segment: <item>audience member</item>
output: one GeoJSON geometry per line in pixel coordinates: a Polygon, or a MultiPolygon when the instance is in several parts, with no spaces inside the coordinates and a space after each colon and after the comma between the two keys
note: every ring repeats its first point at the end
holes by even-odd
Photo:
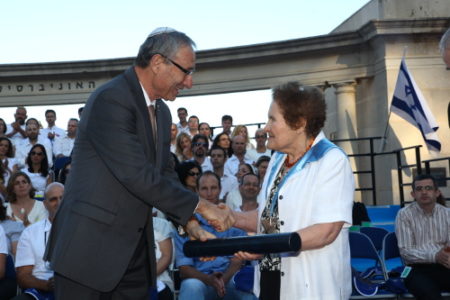
{"type": "Polygon", "coordinates": [[[447,67],[447,69],[450,69],[450,29],[449,27],[442,37],[439,44],[440,50],[443,60],[447,67]]]}
{"type": "Polygon", "coordinates": [[[39,127],[33,123],[29,123],[26,127],[27,138],[16,144],[16,159],[19,166],[25,166],[26,159],[30,150],[35,144],[39,144],[43,145],[46,151],[47,156],[49,165],[51,167],[53,162],[52,157],[52,146],[49,140],[45,137],[39,136],[39,127]]]}
{"type": "Polygon", "coordinates": [[[235,136],[240,135],[244,137],[245,138],[246,150],[254,149],[253,143],[252,145],[249,138],[248,130],[246,126],[244,125],[237,125],[234,129],[231,135],[231,139],[233,139],[235,136]]]}
{"type": "Polygon", "coordinates": [[[78,125],[78,120],[73,118],[72,118],[68,121],[67,130],[67,134],[59,138],[55,139],[53,151],[54,156],[57,158],[63,157],[67,157],[71,156],[71,154],[74,144],[76,136],[78,125]]]}
{"type": "Polygon", "coordinates": [[[15,144],[21,141],[27,137],[27,135],[25,131],[25,121],[27,118],[27,112],[25,107],[21,106],[20,106],[16,108],[16,111],[14,115],[15,121],[9,125],[7,127],[6,136],[11,139],[11,141],[15,144]]]}
{"type": "Polygon", "coordinates": [[[194,116],[190,116],[188,120],[188,125],[189,129],[187,133],[193,138],[195,135],[199,134],[199,120],[197,116],[193,115],[194,116]]]}
{"type": "MultiPolygon", "coordinates": [[[[190,258],[185,256],[183,250],[183,245],[189,238],[175,234],[176,264],[180,271],[180,276],[182,279],[178,300],[205,299],[257,299],[253,294],[240,291],[235,288],[233,277],[236,272],[241,268],[242,261],[234,257],[218,257],[213,260],[203,261],[198,258],[190,258]]],[[[220,193],[220,182],[216,174],[209,171],[201,175],[198,179],[198,190],[205,196],[214,194],[215,197],[208,197],[210,202],[215,203],[219,202],[218,197],[220,193]],[[205,193],[206,189],[212,191],[212,193],[205,193]]],[[[231,228],[223,232],[218,232],[204,219],[199,215],[195,214],[203,228],[220,238],[224,238],[247,235],[241,229],[231,228]]]]}
{"type": "Polygon", "coordinates": [[[211,170],[213,169],[210,159],[207,155],[209,146],[209,143],[207,137],[203,135],[199,134],[198,134],[193,137],[191,146],[193,155],[193,160],[197,162],[201,167],[203,172],[204,171],[211,170]]]}
{"type": "Polygon", "coordinates": [[[267,139],[267,135],[263,128],[259,128],[261,129],[256,130],[255,134],[256,148],[254,149],[247,149],[247,156],[252,160],[256,162],[261,156],[266,156],[270,157],[271,155],[271,150],[269,150],[266,146],[267,139]]]}
{"type": "Polygon", "coordinates": [[[157,217],[153,217],[153,223],[155,246],[155,253],[157,264],[156,268],[157,276],[157,284],[158,300],[173,300],[173,295],[174,285],[168,271],[173,259],[173,245],[172,240],[173,228],[167,220],[157,217]]]}
{"type": "Polygon", "coordinates": [[[182,162],[186,160],[189,160],[193,158],[193,155],[191,145],[191,137],[186,132],[182,132],[177,135],[176,153],[177,157],[180,162],[182,162]]]}
{"type": "Polygon", "coordinates": [[[43,258],[52,223],[54,219],[57,210],[62,200],[64,189],[62,184],[56,182],[49,185],[45,191],[45,196],[44,205],[48,213],[48,217],[26,228],[23,232],[18,245],[15,265],[17,274],[17,279],[19,286],[23,289],[23,293],[19,296],[15,297],[14,300],[24,299],[54,299],[53,293],[54,287],[53,271],[49,268],[49,264],[44,262],[43,258]]]}
{"type": "Polygon", "coordinates": [[[197,162],[188,160],[189,161],[184,161],[179,164],[176,170],[181,183],[187,188],[193,192],[197,192],[196,180],[198,176],[202,173],[202,171],[201,167],[197,162]]]}
{"type": "Polygon", "coordinates": [[[205,122],[201,122],[199,125],[199,134],[201,134],[207,137],[208,138],[209,146],[211,147],[213,143],[213,132],[209,124],[205,122]]]}
{"type": "Polygon", "coordinates": [[[187,120],[188,113],[186,108],[182,107],[181,107],[177,109],[177,114],[179,119],[179,123],[177,123],[178,133],[179,134],[183,132],[188,133],[189,129],[188,123],[187,120]]]}
{"type": "Polygon", "coordinates": [[[69,175],[71,167],[71,159],[69,156],[69,159],[65,162],[58,175],[58,182],[65,184],[69,175]]]}
{"type": "Polygon", "coordinates": [[[61,128],[60,128],[55,125],[56,117],[56,113],[53,109],[49,109],[45,111],[45,116],[48,127],[41,130],[41,134],[45,137],[46,137],[53,142],[56,138],[62,137],[65,135],[65,131],[61,128]]]}
{"type": "Polygon", "coordinates": [[[47,212],[42,202],[33,199],[35,191],[27,174],[20,172],[16,172],[11,175],[7,187],[7,199],[8,203],[6,203],[7,215],[11,220],[22,222],[24,226],[27,226],[43,219],[47,218],[47,212]]]}
{"type": "Polygon", "coordinates": [[[81,119],[81,118],[84,107],[80,107],[78,110],[78,115],[80,121],[81,119]]]}
{"type": "Polygon", "coordinates": [[[9,299],[15,296],[17,291],[17,286],[15,278],[7,278],[7,258],[8,254],[7,243],[7,239],[4,231],[1,225],[0,227],[0,295],[1,299],[9,299]]]}
{"type": "Polygon", "coordinates": [[[6,212],[6,208],[4,205],[0,205],[0,227],[2,227],[6,235],[7,241],[8,253],[15,256],[18,242],[20,236],[25,226],[20,222],[14,221],[8,218],[6,212]]]}
{"type": "Polygon", "coordinates": [[[232,174],[236,174],[238,172],[238,168],[241,163],[244,163],[253,164],[253,161],[247,158],[246,155],[246,146],[245,137],[239,135],[234,136],[232,139],[231,147],[233,151],[233,155],[229,158],[225,164],[225,168],[228,172],[232,174]]]}
{"type": "Polygon", "coordinates": [[[4,136],[0,138],[0,178],[2,181],[0,184],[0,193],[3,201],[6,196],[6,187],[11,174],[16,171],[17,171],[18,167],[16,161],[14,157],[14,149],[12,144],[9,138],[4,136]]]}
{"type": "Polygon", "coordinates": [[[450,210],[443,206],[435,202],[440,193],[435,178],[430,175],[418,175],[413,181],[411,195],[415,201],[408,206],[401,209],[398,213],[396,219],[396,232],[400,254],[405,264],[412,268],[410,272],[405,279],[405,284],[408,289],[416,298],[425,300],[442,299],[441,294],[442,291],[450,291],[450,210]]]}
{"type": "Polygon", "coordinates": [[[0,118],[0,137],[2,137],[6,136],[7,125],[5,121],[3,120],[5,119],[0,118]]]}
{"type": "Polygon", "coordinates": [[[239,189],[242,200],[242,203],[240,207],[240,211],[249,211],[254,210],[258,208],[257,198],[259,194],[261,187],[260,183],[260,179],[257,175],[250,173],[243,175],[239,184],[239,189]]]}
{"type": "Polygon", "coordinates": [[[226,152],[227,154],[227,158],[231,157],[233,153],[232,149],[231,148],[231,140],[228,134],[224,133],[219,133],[214,139],[212,148],[213,147],[219,147],[223,148],[226,152]]]}
{"type": "Polygon", "coordinates": [[[220,196],[221,188],[220,178],[216,174],[211,171],[205,171],[198,177],[196,182],[199,196],[205,199],[214,204],[219,204],[221,201],[219,197],[220,196]]]}
{"type": "Polygon", "coordinates": [[[172,123],[171,128],[171,139],[170,150],[172,153],[176,153],[176,147],[177,141],[178,129],[176,124],[174,123],[172,123]]]}
{"type": "Polygon", "coordinates": [[[243,176],[247,174],[254,174],[254,172],[253,167],[249,164],[245,163],[241,163],[238,168],[238,172],[236,173],[237,183],[231,190],[226,197],[226,204],[233,210],[239,210],[239,209],[242,204],[242,199],[241,194],[239,188],[239,184],[242,180],[243,176]]]}
{"type": "Polygon", "coordinates": [[[222,118],[221,122],[222,124],[222,132],[227,134],[229,137],[231,134],[231,129],[233,125],[233,120],[232,116],[228,115],[223,115],[222,118]]]}
{"type": "Polygon", "coordinates": [[[225,149],[217,146],[211,148],[210,153],[210,157],[211,163],[213,167],[213,172],[220,178],[221,184],[221,192],[219,197],[222,201],[225,199],[227,194],[234,188],[237,182],[236,177],[232,174],[226,173],[224,167],[227,157],[225,149]]]}
{"type": "Polygon", "coordinates": [[[48,158],[44,146],[40,144],[35,144],[30,150],[27,157],[26,162],[26,166],[21,171],[29,176],[31,180],[32,185],[36,191],[39,196],[43,196],[46,186],[52,182],[53,182],[53,172],[49,169],[48,162],[48,158]]]}
{"type": "Polygon", "coordinates": [[[268,166],[270,161],[270,157],[264,155],[259,157],[255,164],[255,166],[257,170],[257,175],[259,176],[261,184],[265,181],[264,180],[268,166]]]}

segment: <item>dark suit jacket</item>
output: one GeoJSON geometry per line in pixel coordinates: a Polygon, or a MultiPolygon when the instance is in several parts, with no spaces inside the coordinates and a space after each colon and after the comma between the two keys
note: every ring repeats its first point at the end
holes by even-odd
{"type": "Polygon", "coordinates": [[[133,67],[93,92],[83,111],[73,152],[71,172],[68,179],[63,200],[55,219],[47,247],[46,258],[50,261],[54,271],[68,278],[102,292],[110,291],[117,285],[124,274],[145,227],[149,246],[150,268],[154,283],[156,267],[153,244],[153,232],[151,212],[153,206],[164,212],[177,223],[185,224],[194,211],[198,201],[197,195],[185,189],[179,181],[173,169],[173,160],[170,154],[170,136],[171,116],[167,105],[158,99],[156,106],[158,143],[156,152],[148,111],[142,90],[133,67]]]}

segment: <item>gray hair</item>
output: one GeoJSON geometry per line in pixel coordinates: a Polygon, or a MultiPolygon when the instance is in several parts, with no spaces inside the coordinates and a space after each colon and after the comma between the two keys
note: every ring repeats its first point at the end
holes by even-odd
{"type": "Polygon", "coordinates": [[[136,67],[137,66],[144,68],[148,66],[152,56],[156,54],[160,54],[166,57],[170,58],[174,56],[181,46],[190,46],[193,50],[196,46],[193,40],[183,33],[172,29],[168,29],[162,30],[157,29],[151,33],[140,47],[139,51],[134,63],[136,67]]]}
{"type": "Polygon", "coordinates": [[[52,189],[57,186],[63,188],[64,190],[64,185],[62,183],[58,182],[53,182],[49,184],[48,184],[45,190],[44,195],[44,199],[47,199],[47,195],[50,191],[52,189]]]}
{"type": "Polygon", "coordinates": [[[448,48],[450,48],[450,29],[449,27],[442,37],[440,41],[439,46],[441,54],[448,48]]]}

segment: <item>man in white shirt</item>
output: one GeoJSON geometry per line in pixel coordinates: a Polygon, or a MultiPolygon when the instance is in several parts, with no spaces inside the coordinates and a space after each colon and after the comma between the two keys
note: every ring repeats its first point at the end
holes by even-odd
{"type": "Polygon", "coordinates": [[[249,149],[247,152],[247,157],[252,160],[256,162],[261,156],[271,156],[271,150],[270,150],[266,147],[267,137],[267,133],[263,130],[265,129],[259,128],[261,129],[256,130],[255,134],[256,148],[257,149],[249,149]]]}
{"type": "Polygon", "coordinates": [[[65,135],[65,131],[61,128],[60,128],[55,125],[56,117],[56,112],[53,110],[49,109],[45,111],[45,116],[48,127],[41,130],[41,134],[45,137],[47,137],[52,143],[55,139],[66,136],[65,135]]]}
{"type": "Polygon", "coordinates": [[[53,149],[53,153],[56,158],[59,158],[64,156],[68,158],[71,154],[76,136],[78,124],[78,120],[73,118],[68,121],[67,132],[67,134],[60,138],[56,139],[55,140],[53,149]]]}
{"type": "Polygon", "coordinates": [[[36,297],[43,296],[52,297],[54,288],[53,271],[49,268],[49,264],[43,260],[46,245],[52,224],[57,210],[62,200],[64,187],[61,183],[55,182],[46,187],[44,205],[48,212],[48,218],[35,223],[26,228],[22,234],[18,244],[15,263],[18,283],[20,287],[24,290],[23,294],[13,299],[23,299],[42,299],[36,297]],[[29,296],[34,294],[34,298],[29,296]]]}
{"type": "Polygon", "coordinates": [[[197,116],[193,115],[194,116],[190,116],[188,120],[188,132],[187,132],[191,137],[192,139],[195,135],[199,134],[199,119],[197,116]]]}
{"type": "Polygon", "coordinates": [[[13,144],[15,144],[19,143],[27,137],[25,130],[25,121],[27,118],[27,112],[25,107],[21,106],[20,106],[16,108],[16,113],[14,114],[15,122],[12,123],[7,125],[7,127],[6,136],[12,140],[13,144]]]}
{"type": "Polygon", "coordinates": [[[27,138],[20,142],[16,144],[16,157],[17,163],[21,166],[25,166],[27,156],[31,148],[36,144],[42,144],[45,148],[48,160],[49,167],[51,167],[53,163],[52,156],[52,146],[50,142],[47,137],[43,137],[42,135],[39,135],[39,128],[35,123],[31,123],[26,126],[26,130],[27,138]]]}
{"type": "Polygon", "coordinates": [[[246,163],[252,165],[254,161],[246,157],[246,142],[245,137],[244,137],[240,135],[236,135],[232,140],[232,144],[231,146],[233,151],[233,155],[229,158],[225,164],[225,169],[227,172],[236,176],[240,164],[242,163],[246,163]]]}
{"type": "Polygon", "coordinates": [[[227,159],[226,151],[222,147],[214,146],[210,151],[210,157],[211,163],[213,167],[213,172],[218,175],[221,181],[221,192],[219,197],[222,201],[226,196],[237,184],[237,178],[233,175],[225,172],[224,166],[227,159]]]}
{"type": "Polygon", "coordinates": [[[185,132],[187,133],[189,132],[189,128],[188,123],[186,118],[187,118],[188,113],[186,108],[182,107],[181,107],[177,109],[178,119],[179,117],[179,123],[177,123],[178,133],[179,135],[181,132],[185,132]]]}
{"type": "Polygon", "coordinates": [[[415,200],[413,203],[401,209],[396,218],[396,232],[400,254],[405,264],[412,268],[409,274],[405,279],[405,285],[416,298],[429,300],[442,299],[441,294],[442,291],[450,291],[450,211],[443,205],[437,203],[438,199],[441,195],[435,180],[431,175],[426,174],[417,176],[413,182],[411,195],[415,200]]]}

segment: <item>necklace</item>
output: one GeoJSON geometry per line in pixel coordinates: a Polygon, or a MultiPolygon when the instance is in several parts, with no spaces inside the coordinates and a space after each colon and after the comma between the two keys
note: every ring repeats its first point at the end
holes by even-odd
{"type": "Polygon", "coordinates": [[[285,160],[284,162],[284,166],[288,169],[289,169],[293,166],[304,156],[306,152],[310,150],[314,141],[314,138],[311,138],[309,141],[309,143],[304,153],[299,156],[295,161],[291,163],[289,160],[289,155],[287,155],[285,160]]]}

